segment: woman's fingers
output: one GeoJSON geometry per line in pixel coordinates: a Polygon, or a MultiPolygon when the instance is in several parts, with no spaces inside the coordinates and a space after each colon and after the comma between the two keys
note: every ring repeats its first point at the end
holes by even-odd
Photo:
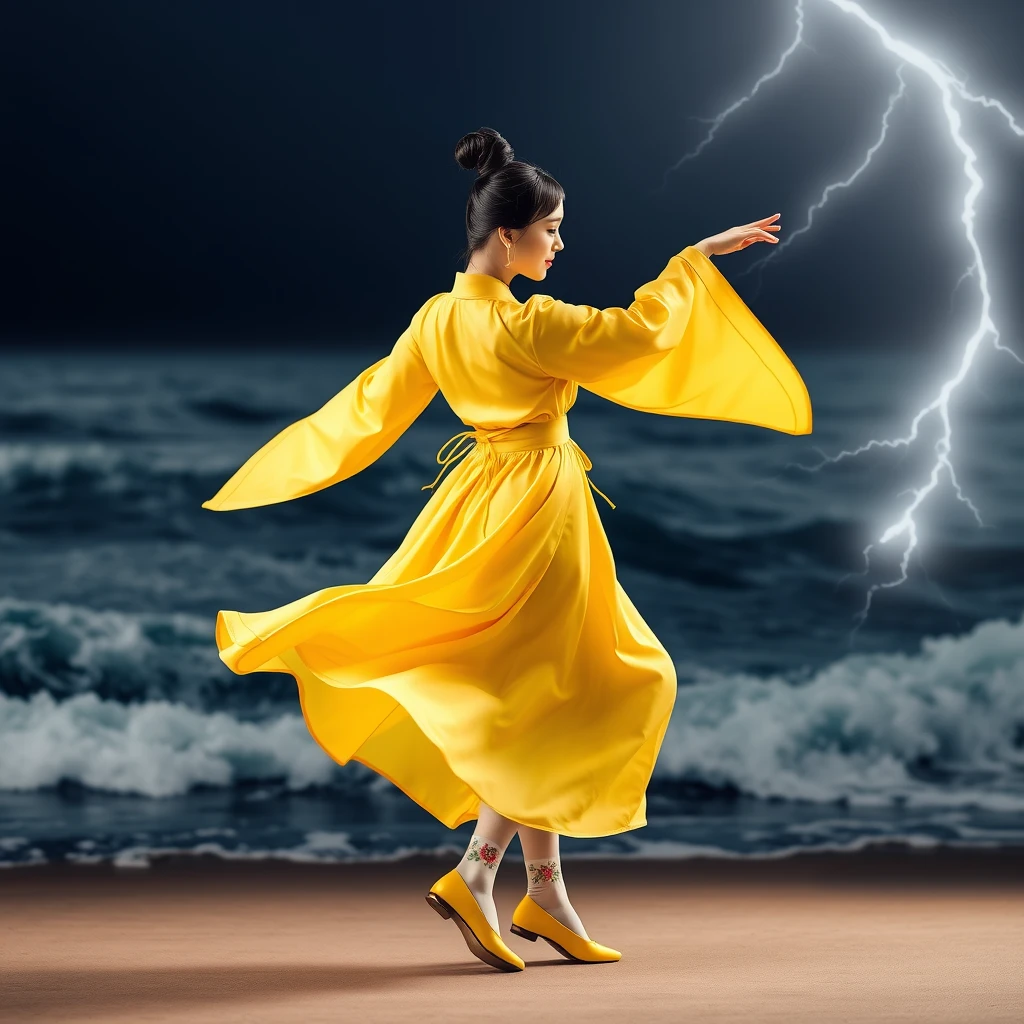
{"type": "Polygon", "coordinates": [[[780,224],[771,223],[779,218],[782,214],[777,213],[770,217],[732,228],[722,233],[723,245],[723,253],[745,248],[756,242],[769,242],[777,244],[780,239],[770,232],[778,232],[781,228],[780,224]]]}

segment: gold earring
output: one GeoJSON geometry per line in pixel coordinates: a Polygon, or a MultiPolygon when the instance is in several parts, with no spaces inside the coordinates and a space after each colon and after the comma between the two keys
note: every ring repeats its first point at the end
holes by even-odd
{"type": "Polygon", "coordinates": [[[513,244],[511,251],[509,249],[508,243],[505,243],[506,247],[507,255],[508,259],[505,265],[507,267],[511,265],[511,262],[514,258],[514,251],[515,247],[513,244]]]}

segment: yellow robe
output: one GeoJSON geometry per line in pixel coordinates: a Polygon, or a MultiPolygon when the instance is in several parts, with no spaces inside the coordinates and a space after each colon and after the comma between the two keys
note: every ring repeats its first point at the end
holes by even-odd
{"type": "Polygon", "coordinates": [[[659,277],[638,289],[630,307],[601,309],[534,295],[521,304],[500,279],[457,272],[452,290],[430,297],[390,350],[315,412],[283,429],[250,458],[203,507],[218,511],[260,506],[300,497],[350,477],[384,454],[439,391],[467,428],[437,453],[442,472],[457,460],[417,516],[399,547],[367,584],[327,587],[271,611],[218,611],[215,635],[221,658],[235,674],[269,671],[294,674],[306,725],[319,745],[340,765],[356,759],[382,775],[451,829],[477,817],[481,801],[517,822],[575,837],[606,836],[646,825],[646,790],[675,703],[676,675],[672,659],[621,588],[586,471],[591,463],[569,436],[566,416],[580,386],[625,407],[664,415],[729,420],[800,435],[811,431],[811,407],[804,381],[780,347],[708,258],[691,245],[670,259],[659,277]]]}

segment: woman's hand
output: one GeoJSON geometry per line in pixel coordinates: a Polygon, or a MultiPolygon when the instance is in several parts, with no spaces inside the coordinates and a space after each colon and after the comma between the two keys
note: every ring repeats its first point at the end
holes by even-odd
{"type": "Polygon", "coordinates": [[[777,245],[778,239],[768,232],[780,230],[780,225],[771,223],[782,215],[778,213],[773,216],[732,228],[703,240],[696,246],[707,255],[723,255],[742,249],[755,242],[770,242],[777,245]]]}

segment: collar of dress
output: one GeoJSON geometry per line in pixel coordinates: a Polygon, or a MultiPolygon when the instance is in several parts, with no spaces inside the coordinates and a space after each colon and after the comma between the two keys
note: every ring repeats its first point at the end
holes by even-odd
{"type": "Polygon", "coordinates": [[[477,273],[471,274],[456,271],[455,280],[450,293],[457,298],[482,298],[499,299],[518,302],[508,286],[503,281],[490,275],[477,273]]]}

